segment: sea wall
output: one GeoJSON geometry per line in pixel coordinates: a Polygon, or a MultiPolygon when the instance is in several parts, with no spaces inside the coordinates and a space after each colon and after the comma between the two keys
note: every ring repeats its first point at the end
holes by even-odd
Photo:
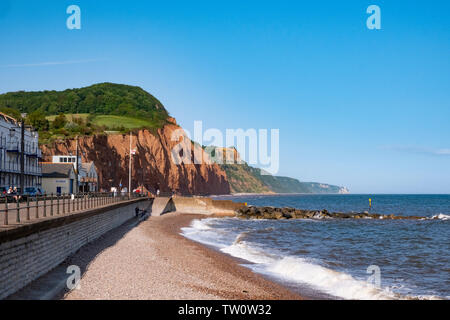
{"type": "Polygon", "coordinates": [[[214,215],[227,216],[236,216],[236,211],[246,206],[244,203],[237,203],[230,200],[214,200],[210,198],[206,198],[194,197],[191,198],[187,197],[173,197],[171,200],[173,204],[172,210],[178,212],[182,213],[195,214],[214,215]]]}
{"type": "Polygon", "coordinates": [[[21,226],[13,229],[0,232],[0,299],[3,299],[23,288],[34,280],[42,276],[57,266],[83,246],[91,242],[107,232],[119,226],[134,216],[136,206],[145,209],[150,205],[149,200],[141,199],[137,199],[112,205],[105,208],[99,208],[72,215],[54,218],[39,222],[21,226]]]}

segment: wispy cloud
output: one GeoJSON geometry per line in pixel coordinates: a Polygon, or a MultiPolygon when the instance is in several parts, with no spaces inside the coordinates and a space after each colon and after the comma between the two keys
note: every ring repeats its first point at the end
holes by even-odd
{"type": "Polygon", "coordinates": [[[381,149],[387,150],[391,150],[400,152],[409,153],[421,154],[439,156],[450,156],[450,148],[439,149],[423,147],[413,146],[382,146],[381,149]]]}
{"type": "Polygon", "coordinates": [[[441,155],[450,155],[450,149],[440,149],[436,151],[436,154],[441,155]]]}
{"type": "Polygon", "coordinates": [[[53,66],[62,65],[79,64],[86,63],[90,63],[94,62],[105,61],[105,59],[87,59],[83,60],[76,60],[62,61],[42,62],[37,63],[21,64],[16,64],[4,65],[0,66],[0,68],[12,68],[33,67],[53,66]]]}

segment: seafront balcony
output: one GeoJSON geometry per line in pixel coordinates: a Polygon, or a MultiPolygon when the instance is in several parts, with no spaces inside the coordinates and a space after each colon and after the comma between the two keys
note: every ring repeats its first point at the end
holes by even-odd
{"type": "Polygon", "coordinates": [[[26,148],[24,153],[28,156],[30,157],[41,158],[42,158],[42,151],[38,148],[26,148]]]}
{"type": "Polygon", "coordinates": [[[41,176],[42,174],[42,170],[40,166],[35,166],[26,168],[25,169],[25,174],[28,175],[34,175],[41,176]]]}
{"type": "MultiPolygon", "coordinates": [[[[21,172],[20,167],[20,163],[18,163],[14,161],[6,161],[5,163],[1,163],[0,166],[0,171],[3,172],[20,174],[21,172]]],[[[32,175],[41,176],[42,174],[42,169],[40,165],[36,165],[30,166],[25,165],[24,172],[25,175],[32,175]]]]}
{"type": "Polygon", "coordinates": [[[6,144],[6,148],[7,152],[18,153],[19,153],[21,149],[20,148],[20,144],[17,142],[11,142],[6,144]]]}
{"type": "MultiPolygon", "coordinates": [[[[35,147],[31,147],[26,145],[24,149],[24,154],[31,157],[42,158],[42,152],[39,148],[35,147]]],[[[9,152],[16,153],[20,153],[22,149],[20,143],[18,142],[14,142],[6,144],[6,150],[9,152]]]]}

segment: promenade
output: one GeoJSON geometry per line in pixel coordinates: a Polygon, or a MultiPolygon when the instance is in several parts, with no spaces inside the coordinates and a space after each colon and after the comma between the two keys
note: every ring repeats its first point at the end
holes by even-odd
{"type": "Polygon", "coordinates": [[[50,219],[54,217],[72,215],[93,209],[103,207],[137,198],[142,196],[133,194],[129,196],[128,194],[120,195],[109,193],[81,193],[73,196],[69,195],[50,195],[35,197],[30,197],[26,200],[18,201],[13,201],[4,197],[0,197],[0,231],[7,230],[28,224],[36,223],[36,222],[50,219]]]}

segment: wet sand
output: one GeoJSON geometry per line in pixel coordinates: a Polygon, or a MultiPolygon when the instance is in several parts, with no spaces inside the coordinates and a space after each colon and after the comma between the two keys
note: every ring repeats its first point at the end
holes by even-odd
{"type": "Polygon", "coordinates": [[[82,272],[81,289],[61,293],[59,298],[72,300],[83,299],[110,299],[114,300],[129,299],[137,300],[146,299],[170,300],[185,299],[189,300],[208,299],[303,299],[299,295],[282,286],[268,280],[239,265],[236,259],[189,240],[180,235],[180,228],[189,225],[193,219],[206,217],[198,215],[184,215],[177,213],[172,213],[159,217],[152,217],[138,225],[128,223],[110,232],[83,248],[69,259],[65,264],[80,266],[82,272]]]}

